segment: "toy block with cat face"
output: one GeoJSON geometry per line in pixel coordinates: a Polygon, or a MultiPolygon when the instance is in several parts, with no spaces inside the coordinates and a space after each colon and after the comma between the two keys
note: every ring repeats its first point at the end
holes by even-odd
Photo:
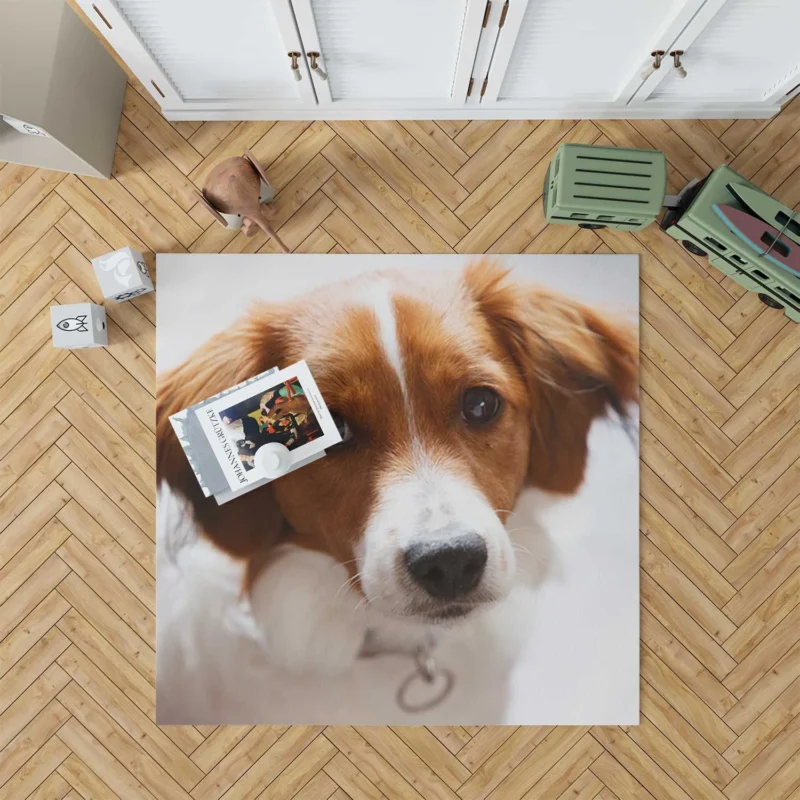
{"type": "Polygon", "coordinates": [[[92,260],[93,267],[104,298],[121,302],[154,290],[152,281],[144,259],[139,252],[130,247],[126,247],[121,249],[98,257],[92,260]]]}
{"type": "Polygon", "coordinates": [[[88,302],[68,305],[55,305],[50,307],[53,342],[54,347],[68,349],[77,349],[89,347],[100,347],[108,345],[108,337],[105,307],[88,302]]]}

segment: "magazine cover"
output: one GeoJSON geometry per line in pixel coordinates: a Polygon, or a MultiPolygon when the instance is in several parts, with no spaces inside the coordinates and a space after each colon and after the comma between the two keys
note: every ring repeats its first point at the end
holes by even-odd
{"type": "Polygon", "coordinates": [[[195,412],[232,492],[237,492],[267,478],[256,458],[257,449],[268,443],[278,443],[290,450],[292,467],[340,442],[341,437],[305,362],[300,362],[250,383],[231,393],[226,393],[195,412]]]}
{"type": "Polygon", "coordinates": [[[274,479],[263,474],[256,464],[256,451],[264,444],[279,443],[288,449],[291,461],[287,473],[323,457],[327,447],[342,440],[305,361],[280,370],[276,367],[254,376],[172,415],[170,422],[204,495],[215,499],[221,505],[274,479]]]}

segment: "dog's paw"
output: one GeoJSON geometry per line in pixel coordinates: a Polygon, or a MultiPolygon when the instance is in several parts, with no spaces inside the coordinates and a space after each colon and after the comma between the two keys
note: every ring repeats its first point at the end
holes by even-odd
{"type": "Polygon", "coordinates": [[[363,598],[349,587],[347,569],[329,555],[286,544],[279,549],[252,586],[250,600],[253,617],[262,637],[269,663],[273,666],[295,674],[342,674],[353,665],[361,650],[366,637],[366,620],[364,612],[358,608],[363,598]]]}

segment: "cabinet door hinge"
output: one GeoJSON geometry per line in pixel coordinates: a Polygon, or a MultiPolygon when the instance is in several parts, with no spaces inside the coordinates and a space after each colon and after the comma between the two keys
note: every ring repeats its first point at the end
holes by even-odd
{"type": "Polygon", "coordinates": [[[472,76],[469,81],[468,87],[466,95],[468,97],[471,95],[474,83],[474,79],[472,76]]]}
{"type": "Polygon", "coordinates": [[[502,9],[501,16],[499,22],[499,28],[502,28],[504,25],[508,11],[509,5],[509,0],[506,1],[502,9]]]}
{"type": "Polygon", "coordinates": [[[488,80],[488,73],[483,82],[480,93],[480,97],[483,97],[487,88],[488,80]]]}
{"type": "Polygon", "coordinates": [[[486,28],[488,21],[491,9],[491,4],[492,6],[491,0],[487,0],[484,14],[482,24],[482,28],[486,28]]]}

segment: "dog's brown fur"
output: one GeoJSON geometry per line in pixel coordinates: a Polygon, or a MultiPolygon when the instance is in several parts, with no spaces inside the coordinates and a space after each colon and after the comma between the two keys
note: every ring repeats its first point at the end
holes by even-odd
{"type": "Polygon", "coordinates": [[[381,345],[375,316],[368,306],[346,301],[346,289],[339,297],[327,287],[286,304],[257,306],[237,327],[216,336],[160,381],[157,410],[158,476],[190,501],[199,525],[214,542],[232,554],[262,562],[271,545],[281,538],[326,551],[347,565],[366,524],[379,486],[411,468],[414,438],[477,485],[503,520],[525,484],[560,493],[574,493],[582,482],[587,458],[587,435],[592,421],[610,408],[622,412],[626,404],[637,399],[637,342],[632,328],[553,291],[515,284],[498,265],[484,259],[468,267],[454,290],[458,331],[443,324],[446,315],[422,294],[400,288],[392,295],[407,396],[381,345]],[[203,497],[168,420],[169,415],[272,366],[286,364],[305,358],[329,407],[347,419],[354,433],[353,442],[332,448],[327,457],[222,507],[203,497]],[[468,428],[460,418],[459,403],[462,390],[476,385],[491,386],[503,397],[504,410],[491,425],[468,428]]]}

